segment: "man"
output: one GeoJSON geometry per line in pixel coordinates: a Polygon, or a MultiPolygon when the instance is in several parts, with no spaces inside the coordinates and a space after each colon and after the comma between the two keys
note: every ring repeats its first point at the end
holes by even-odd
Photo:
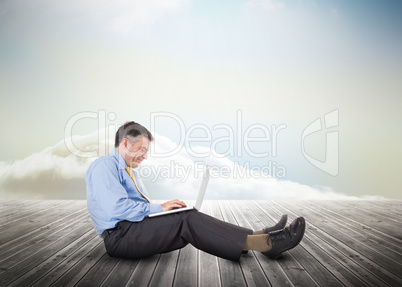
{"type": "Polygon", "coordinates": [[[150,144],[153,138],[150,132],[138,123],[132,122],[127,122],[117,130],[115,141],[115,149],[107,156],[101,157],[92,163],[85,176],[87,187],[87,205],[97,233],[103,239],[108,254],[113,257],[136,258],[141,258],[182,248],[189,243],[197,248],[214,255],[231,260],[238,260],[242,254],[248,250],[256,250],[273,259],[279,257],[281,253],[294,247],[301,241],[305,228],[305,222],[303,218],[297,218],[290,226],[285,228],[287,216],[283,216],[275,226],[258,231],[254,231],[224,222],[195,210],[187,211],[149,218],[148,214],[180,208],[187,206],[184,202],[176,199],[160,204],[151,203],[144,185],[136,172],[132,170],[136,168],[146,159],[150,144]]]}

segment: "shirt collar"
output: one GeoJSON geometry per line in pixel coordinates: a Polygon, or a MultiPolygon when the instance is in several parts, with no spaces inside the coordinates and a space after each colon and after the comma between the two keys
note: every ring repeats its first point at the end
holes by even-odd
{"type": "Polygon", "coordinates": [[[128,166],[121,154],[115,149],[114,149],[110,152],[109,156],[111,156],[115,158],[117,160],[119,169],[124,169],[128,166]]]}

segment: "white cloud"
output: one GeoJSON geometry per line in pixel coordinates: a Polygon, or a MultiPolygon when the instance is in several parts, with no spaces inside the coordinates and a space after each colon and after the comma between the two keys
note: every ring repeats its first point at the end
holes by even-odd
{"type": "Polygon", "coordinates": [[[148,27],[168,13],[179,11],[188,4],[188,0],[149,0],[145,1],[139,0],[118,0],[114,1],[102,0],[97,1],[91,0],[82,0],[78,1],[61,1],[46,3],[58,11],[74,13],[73,15],[81,15],[83,19],[92,19],[96,25],[120,34],[127,34],[131,32],[142,32],[144,28],[148,27]]]}
{"type": "MultiPolygon", "coordinates": [[[[255,169],[242,167],[227,158],[215,158],[208,148],[202,147],[197,147],[198,151],[209,153],[208,157],[201,158],[191,157],[185,148],[181,148],[175,155],[164,158],[163,154],[178,148],[177,144],[162,136],[155,134],[155,141],[152,145],[152,153],[148,160],[144,162],[139,171],[152,197],[156,199],[170,199],[175,198],[194,199],[201,180],[201,165],[208,164],[211,168],[211,177],[206,199],[355,199],[351,197],[334,192],[327,188],[318,189],[294,182],[273,178],[255,169]]],[[[100,137],[98,131],[86,136],[76,136],[72,139],[74,144],[80,152],[76,155],[67,149],[64,140],[24,159],[11,162],[0,162],[0,199],[85,199],[85,186],[84,175],[91,162],[95,161],[99,138],[102,144],[107,146],[106,154],[113,148],[113,136],[105,137],[105,130],[100,130],[100,137]]]]}

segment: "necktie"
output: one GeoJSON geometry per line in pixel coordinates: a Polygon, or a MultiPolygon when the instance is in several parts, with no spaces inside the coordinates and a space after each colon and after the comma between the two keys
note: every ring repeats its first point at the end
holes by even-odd
{"type": "Polygon", "coordinates": [[[136,187],[139,193],[150,203],[152,203],[150,199],[139,190],[134,174],[132,170],[128,165],[125,169],[132,179],[133,180],[136,187]]]}

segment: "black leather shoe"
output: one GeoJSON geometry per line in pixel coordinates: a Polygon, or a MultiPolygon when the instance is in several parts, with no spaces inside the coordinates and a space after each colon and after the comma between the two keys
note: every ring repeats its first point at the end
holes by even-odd
{"type": "Polygon", "coordinates": [[[292,222],[289,226],[281,230],[269,233],[272,245],[272,249],[267,252],[262,252],[263,254],[271,259],[277,259],[284,252],[293,248],[298,245],[303,237],[305,229],[305,221],[303,217],[299,217],[292,222]]]}
{"type": "MultiPolygon", "coordinates": [[[[285,215],[283,215],[279,221],[275,226],[269,227],[264,229],[264,234],[267,234],[271,232],[281,230],[285,227],[287,222],[288,217],[285,213],[285,215]]],[[[248,252],[248,250],[244,250],[243,249],[242,254],[247,254],[248,252]]]]}
{"type": "Polygon", "coordinates": [[[275,226],[269,227],[264,229],[264,233],[267,234],[274,231],[281,230],[285,227],[287,222],[288,217],[285,213],[285,215],[283,215],[279,221],[275,226]]]}

